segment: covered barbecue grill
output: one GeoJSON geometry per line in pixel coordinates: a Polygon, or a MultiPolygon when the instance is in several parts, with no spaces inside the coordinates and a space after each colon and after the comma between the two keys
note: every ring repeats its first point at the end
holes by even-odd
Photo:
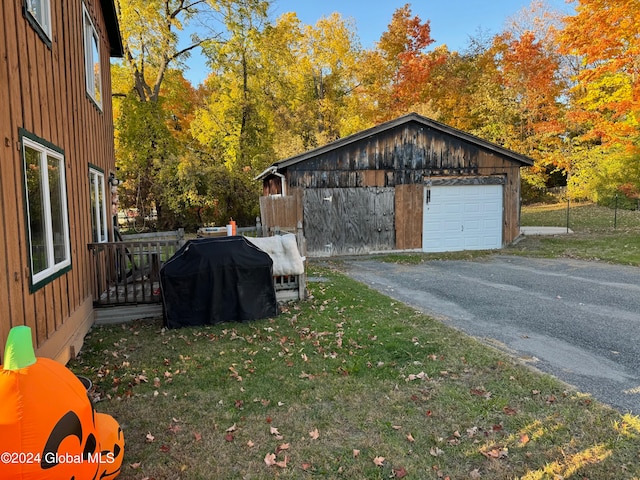
{"type": "Polygon", "coordinates": [[[273,278],[273,262],[269,255],[241,236],[231,236],[216,238],[206,238],[189,241],[170,259],[161,267],[160,276],[165,322],[169,328],[213,324],[234,321],[246,321],[277,316],[277,304],[273,278]]]}

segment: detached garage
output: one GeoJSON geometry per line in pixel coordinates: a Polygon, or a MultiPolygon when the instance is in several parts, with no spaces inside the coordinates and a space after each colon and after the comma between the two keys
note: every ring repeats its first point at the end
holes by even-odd
{"type": "Polygon", "coordinates": [[[421,250],[427,252],[488,249],[499,249],[519,236],[520,168],[534,164],[532,159],[425,117],[412,113],[299,155],[275,163],[256,178],[263,180],[263,195],[260,200],[263,229],[287,229],[303,225],[308,256],[329,256],[399,250],[421,250]]]}

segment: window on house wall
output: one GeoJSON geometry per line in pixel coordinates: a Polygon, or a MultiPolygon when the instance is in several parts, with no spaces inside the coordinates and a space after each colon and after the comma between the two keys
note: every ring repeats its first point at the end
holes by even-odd
{"type": "Polygon", "coordinates": [[[86,90],[88,94],[98,107],[102,108],[102,90],[101,79],[100,60],[99,37],[86,7],[83,4],[84,42],[86,90]]]}
{"type": "Polygon", "coordinates": [[[91,214],[91,219],[93,242],[108,242],[108,234],[107,211],[105,189],[105,178],[104,173],[94,168],[89,168],[90,192],[91,214]]]}
{"type": "Polygon", "coordinates": [[[35,28],[37,29],[39,34],[47,41],[51,38],[51,27],[50,0],[24,0],[24,9],[26,16],[35,28]]]}
{"type": "Polygon", "coordinates": [[[61,150],[45,141],[21,130],[21,138],[24,172],[29,254],[32,292],[71,268],[70,244],[64,154],[61,150]]]}

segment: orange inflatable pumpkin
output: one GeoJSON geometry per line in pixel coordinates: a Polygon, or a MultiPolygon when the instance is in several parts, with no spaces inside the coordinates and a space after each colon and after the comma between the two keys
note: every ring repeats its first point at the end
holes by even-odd
{"type": "Polygon", "coordinates": [[[95,413],[95,423],[97,430],[98,437],[101,444],[101,465],[98,477],[99,480],[116,478],[120,472],[124,454],[124,436],[119,424],[112,416],[100,413],[95,413]]]}
{"type": "Polygon", "coordinates": [[[9,333],[5,350],[4,365],[0,365],[0,479],[58,480],[97,480],[104,471],[114,478],[118,474],[122,459],[124,443],[119,425],[110,417],[113,422],[101,419],[96,429],[96,415],[83,385],[77,377],[63,365],[46,358],[36,358],[32,344],[30,327],[13,327],[9,333]],[[100,435],[109,436],[114,429],[115,435],[122,439],[118,445],[118,456],[109,455],[101,449],[100,435]]]}

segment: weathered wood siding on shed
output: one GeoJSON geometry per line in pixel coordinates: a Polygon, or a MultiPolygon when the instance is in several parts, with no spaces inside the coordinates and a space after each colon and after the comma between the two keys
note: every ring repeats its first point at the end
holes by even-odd
{"type": "Polygon", "coordinates": [[[83,37],[83,2],[79,0],[51,1],[52,42],[49,48],[23,16],[21,0],[9,0],[0,3],[0,135],[2,152],[0,166],[0,199],[3,214],[0,220],[0,270],[0,355],[9,329],[17,325],[29,325],[34,333],[37,353],[65,361],[70,354],[68,347],[84,335],[93,319],[91,292],[92,264],[87,246],[92,240],[88,175],[89,163],[102,169],[106,176],[114,169],[113,124],[112,120],[109,45],[100,0],[84,0],[85,4],[100,38],[102,97],[102,110],[98,109],[86,94],[83,37]],[[33,293],[29,292],[28,247],[25,214],[24,176],[19,140],[19,127],[63,150],[65,158],[69,214],[72,269],[33,293]]]}
{"type": "MultiPolygon", "coordinates": [[[[351,144],[338,147],[318,156],[286,167],[287,188],[323,189],[375,187],[395,187],[395,244],[386,248],[413,249],[421,247],[423,195],[422,187],[429,178],[452,177],[470,177],[504,175],[506,179],[504,193],[504,244],[513,241],[519,234],[519,212],[520,178],[519,165],[492,152],[459,138],[417,123],[408,123],[351,144]]],[[[323,213],[314,211],[317,206],[305,203],[305,233],[310,244],[317,248],[324,240],[311,238],[313,231],[312,221],[307,216],[326,220],[323,213]]]]}
{"type": "Polygon", "coordinates": [[[304,210],[304,230],[307,243],[307,253],[312,256],[360,254],[394,249],[395,243],[395,226],[394,216],[395,189],[387,187],[364,187],[360,188],[335,188],[305,189],[303,198],[304,210]]]}
{"type": "Polygon", "coordinates": [[[288,167],[286,172],[289,186],[308,188],[324,188],[373,186],[391,186],[421,183],[426,175],[478,175],[478,160],[481,154],[480,148],[433,129],[412,122],[349,145],[339,147],[324,154],[288,167]]]}

